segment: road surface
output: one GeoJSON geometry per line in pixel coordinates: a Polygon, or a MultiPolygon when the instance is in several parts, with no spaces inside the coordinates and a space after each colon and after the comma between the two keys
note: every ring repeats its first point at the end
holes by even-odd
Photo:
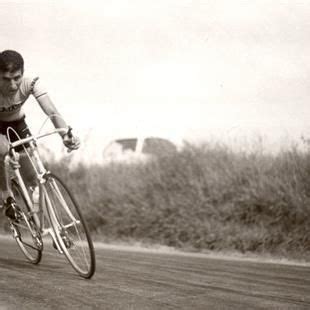
{"type": "Polygon", "coordinates": [[[36,266],[26,262],[13,240],[6,238],[0,238],[1,249],[0,258],[1,285],[0,294],[0,309],[135,309],[239,309],[310,309],[310,266],[254,262],[244,260],[211,258],[203,255],[181,255],[173,252],[169,253],[164,253],[152,251],[139,251],[113,247],[96,246],[97,268],[95,276],[90,280],[85,280],[77,276],[64,257],[56,253],[50,245],[46,245],[40,265],[36,266]]]}

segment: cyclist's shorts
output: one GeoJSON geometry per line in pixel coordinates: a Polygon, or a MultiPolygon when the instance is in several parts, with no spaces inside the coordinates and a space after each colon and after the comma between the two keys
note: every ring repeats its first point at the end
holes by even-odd
{"type": "MultiPolygon", "coordinates": [[[[0,121],[0,134],[4,135],[8,138],[7,134],[9,134],[9,139],[12,143],[20,139],[18,138],[25,138],[29,135],[31,135],[31,133],[25,121],[25,117],[24,117],[20,119],[19,120],[6,122],[4,121],[0,121]],[[14,129],[14,131],[12,130],[6,131],[9,127],[14,129]]],[[[21,151],[24,149],[22,145],[15,148],[16,151],[21,151]]],[[[24,145],[27,147],[27,144],[24,145]]]]}

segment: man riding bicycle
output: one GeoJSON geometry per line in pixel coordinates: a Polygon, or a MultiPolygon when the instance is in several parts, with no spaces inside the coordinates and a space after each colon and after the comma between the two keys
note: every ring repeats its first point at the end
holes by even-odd
{"type": "MultiPolygon", "coordinates": [[[[47,92],[42,86],[38,77],[34,78],[24,77],[24,62],[23,58],[18,52],[11,50],[6,50],[0,53],[0,189],[1,193],[0,198],[0,202],[4,207],[5,215],[15,220],[15,212],[16,206],[14,198],[11,192],[4,159],[9,149],[9,143],[7,137],[7,128],[13,128],[18,136],[11,130],[9,131],[11,143],[19,138],[24,138],[31,133],[25,121],[25,114],[22,107],[31,94],[36,100],[46,115],[50,117],[55,128],[69,128],[60,115],[50,98],[47,92]]],[[[22,155],[23,148],[22,146],[17,150],[21,152],[20,160],[22,173],[29,187],[35,186],[35,176],[28,157],[22,155]]],[[[68,134],[62,134],[63,143],[67,148],[72,150],[76,149],[80,146],[80,142],[78,138],[68,134]]]]}

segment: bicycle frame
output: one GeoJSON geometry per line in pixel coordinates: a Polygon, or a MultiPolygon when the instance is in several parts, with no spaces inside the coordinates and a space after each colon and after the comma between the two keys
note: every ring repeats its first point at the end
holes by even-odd
{"type": "MultiPolygon", "coordinates": [[[[26,202],[30,209],[36,225],[39,230],[42,237],[50,235],[60,254],[64,254],[56,237],[51,223],[55,218],[54,211],[48,207],[50,203],[44,184],[46,181],[45,176],[49,173],[46,169],[41,159],[36,142],[39,139],[57,133],[67,133],[67,129],[63,128],[54,129],[54,131],[36,136],[30,136],[10,143],[10,150],[5,159],[5,165],[8,171],[9,165],[12,169],[15,177],[24,195],[26,202]],[[35,210],[26,185],[20,172],[20,165],[12,164],[12,162],[19,162],[20,154],[14,149],[18,146],[28,144],[27,148],[24,147],[26,154],[29,158],[36,175],[36,178],[38,182],[39,190],[39,210],[35,210]]],[[[31,227],[28,227],[34,237],[35,233],[31,227]]]]}

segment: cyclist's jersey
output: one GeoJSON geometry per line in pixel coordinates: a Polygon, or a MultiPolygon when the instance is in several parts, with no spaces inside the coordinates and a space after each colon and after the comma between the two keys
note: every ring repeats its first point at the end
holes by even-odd
{"type": "Polygon", "coordinates": [[[38,77],[34,78],[22,77],[22,81],[20,86],[17,92],[12,96],[3,96],[0,91],[0,121],[4,121],[8,120],[9,121],[18,119],[23,118],[24,114],[21,108],[31,94],[37,99],[42,96],[46,95],[47,93],[46,91],[41,85],[38,77]]]}

